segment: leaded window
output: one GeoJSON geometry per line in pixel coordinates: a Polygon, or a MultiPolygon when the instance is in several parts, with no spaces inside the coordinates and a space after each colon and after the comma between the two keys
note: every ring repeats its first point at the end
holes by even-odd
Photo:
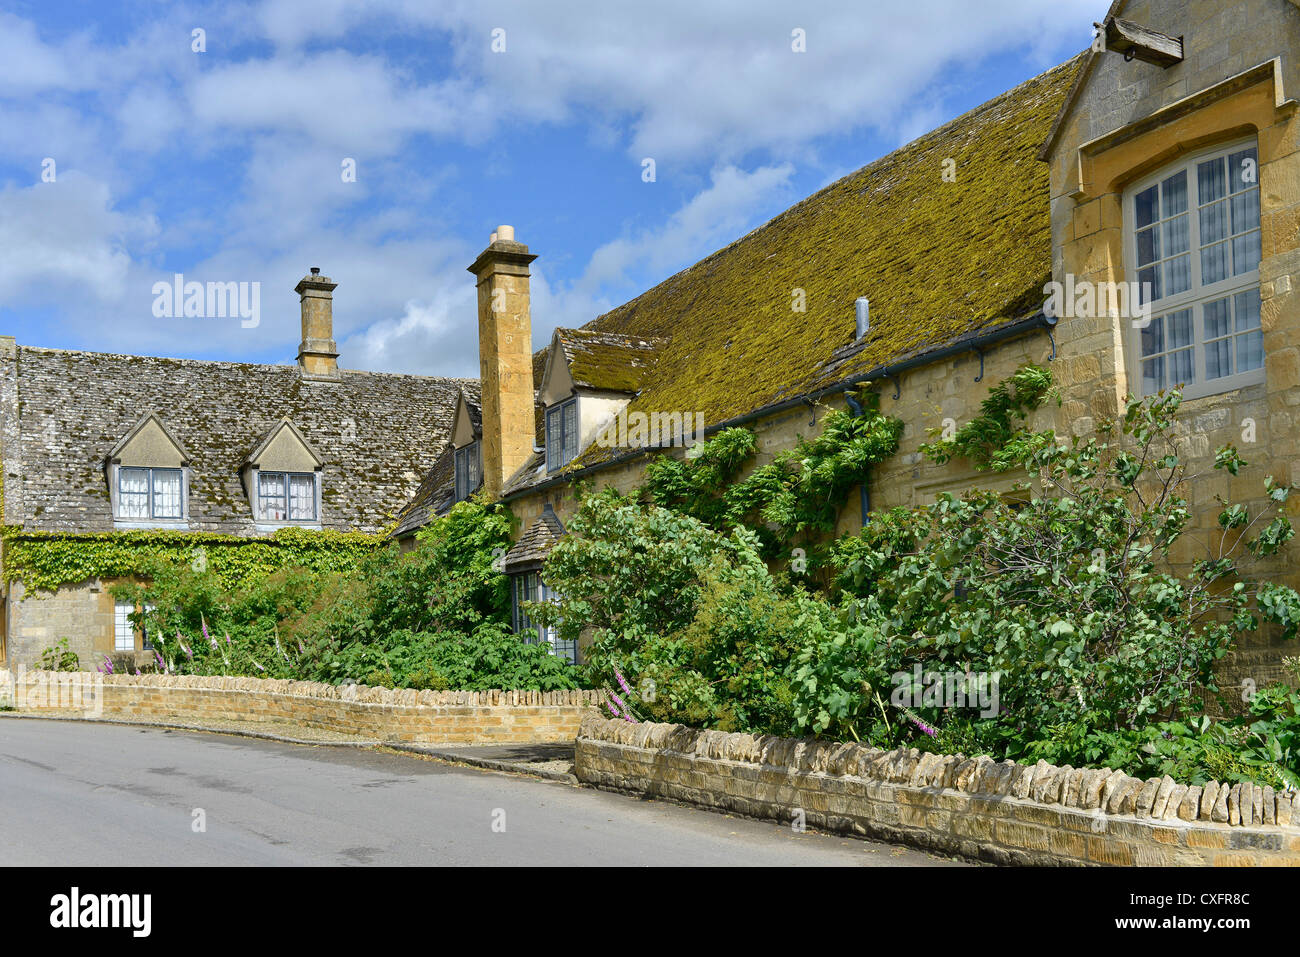
{"type": "Polygon", "coordinates": [[[546,443],[547,471],[553,471],[562,467],[574,458],[578,452],[578,409],[577,398],[573,397],[548,409],[546,415],[546,443]]]}
{"type": "Polygon", "coordinates": [[[476,441],[455,451],[455,495],[457,502],[466,499],[482,485],[481,442],[476,441]]]}
{"type": "Polygon", "coordinates": [[[537,571],[518,574],[512,577],[511,606],[513,631],[524,636],[524,640],[529,643],[543,641],[550,645],[552,653],[574,664],[578,661],[577,641],[573,640],[560,640],[556,627],[538,625],[531,620],[523,606],[525,602],[554,602],[558,597],[546,584],[537,571]]]}
{"type": "Polygon", "coordinates": [[[1151,308],[1150,318],[1134,320],[1132,339],[1134,370],[1142,396],[1180,386],[1187,398],[1226,391],[1263,381],[1264,354],[1260,315],[1259,272],[1261,241],[1257,150],[1253,141],[1197,154],[1137,184],[1126,193],[1127,253],[1132,274],[1141,286],[1143,303],[1151,308]]]}

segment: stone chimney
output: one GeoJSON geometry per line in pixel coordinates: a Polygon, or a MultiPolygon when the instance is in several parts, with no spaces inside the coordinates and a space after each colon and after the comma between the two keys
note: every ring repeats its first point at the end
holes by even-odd
{"type": "Polygon", "coordinates": [[[332,320],[332,293],[337,285],[328,276],[321,276],[319,267],[311,267],[310,274],[301,279],[294,290],[300,295],[302,337],[298,354],[300,369],[305,376],[316,378],[338,378],[337,346],[333,337],[332,320]]]}
{"type": "Polygon", "coordinates": [[[468,269],[477,277],[482,423],[482,446],[483,488],[488,498],[498,498],[506,480],[530,458],[535,440],[534,388],[532,358],[529,277],[529,264],[538,257],[529,253],[527,246],[514,240],[514,227],[502,225],[492,235],[488,246],[468,269]]]}

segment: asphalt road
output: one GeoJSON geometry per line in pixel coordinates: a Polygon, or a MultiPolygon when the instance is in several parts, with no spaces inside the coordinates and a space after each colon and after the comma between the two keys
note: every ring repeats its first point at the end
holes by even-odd
{"type": "Polygon", "coordinates": [[[796,833],[784,826],[516,775],[459,767],[391,752],[291,745],[231,736],[110,725],[0,718],[0,864],[72,866],[123,865],[588,865],[909,866],[953,863],[911,849],[814,833],[796,833]],[[199,808],[205,829],[196,832],[199,808]]]}

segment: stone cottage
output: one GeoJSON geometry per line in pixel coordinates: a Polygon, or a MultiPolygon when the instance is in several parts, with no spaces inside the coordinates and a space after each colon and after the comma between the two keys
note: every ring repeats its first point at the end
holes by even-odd
{"type": "MultiPolygon", "coordinates": [[[[970,419],[990,387],[1030,361],[1051,368],[1065,403],[1038,411],[1032,426],[1082,436],[1122,408],[1125,398],[1182,385],[1186,398],[1181,419],[1194,471],[1211,471],[1191,489],[1199,528],[1215,527],[1218,494],[1258,503],[1264,474],[1293,482],[1300,395],[1300,151],[1294,92],[1300,85],[1300,8],[1294,0],[1116,0],[1096,26],[1093,47],[827,187],[726,247],[578,330],[558,329],[547,349],[531,354],[528,276],[534,253],[503,226],[471,267],[478,283],[482,405],[460,401],[452,441],[400,516],[399,538],[478,489],[508,504],[522,522],[519,542],[506,558],[517,601],[546,597],[541,561],[575,507],[575,482],[633,488],[649,454],[682,454],[595,441],[615,415],[655,417],[677,436],[704,420],[704,434],[743,424],[759,437],[758,465],[818,429],[826,408],[843,407],[845,388],[869,379],[880,384],[881,411],[906,423],[902,449],[843,504],[839,531],[857,529],[872,509],[929,503],[939,492],[1015,484],[1017,477],[978,473],[959,460],[935,466],[918,453],[930,429],[970,419]],[[1253,468],[1238,480],[1210,470],[1215,447],[1235,442],[1253,468]]],[[[1240,649],[1227,670],[1262,684],[1279,676],[1279,646],[1266,638],[1240,649]]],[[[1300,577],[1288,560],[1278,560],[1271,573],[1294,586],[1300,577]]]]}
{"type": "MultiPolygon", "coordinates": [[[[332,324],[333,281],[313,268],[295,287],[301,301],[302,336],[297,365],[271,365],[173,359],[59,350],[17,344],[12,337],[0,337],[0,457],[3,467],[4,562],[23,540],[60,538],[87,547],[143,534],[176,535],[200,552],[262,541],[288,527],[378,534],[392,529],[397,509],[413,495],[449,437],[457,401],[463,394],[478,404],[476,381],[351,371],[339,368],[332,324]]],[[[67,582],[52,593],[32,593],[12,567],[3,597],[0,664],[31,666],[45,650],[64,638],[86,667],[101,654],[147,650],[150,637],[137,631],[129,617],[136,609],[112,598],[107,576],[67,582]]]]}

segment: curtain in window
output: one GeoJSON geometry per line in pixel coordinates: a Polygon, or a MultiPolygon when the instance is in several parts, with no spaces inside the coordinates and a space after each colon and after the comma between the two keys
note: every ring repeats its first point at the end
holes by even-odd
{"type": "Polygon", "coordinates": [[[178,470],[153,470],[153,518],[182,518],[182,487],[181,474],[178,470]]]}
{"type": "Polygon", "coordinates": [[[315,484],[315,475],[292,475],[290,479],[290,519],[295,520],[309,521],[316,519],[315,484]]]}
{"type": "Polygon", "coordinates": [[[280,521],[284,520],[287,516],[284,481],[285,477],[283,473],[259,473],[258,480],[259,487],[260,517],[264,519],[280,521]]]}
{"type": "Polygon", "coordinates": [[[147,519],[149,515],[149,469],[123,468],[119,470],[119,494],[118,499],[119,517],[129,519],[147,519]]]}

